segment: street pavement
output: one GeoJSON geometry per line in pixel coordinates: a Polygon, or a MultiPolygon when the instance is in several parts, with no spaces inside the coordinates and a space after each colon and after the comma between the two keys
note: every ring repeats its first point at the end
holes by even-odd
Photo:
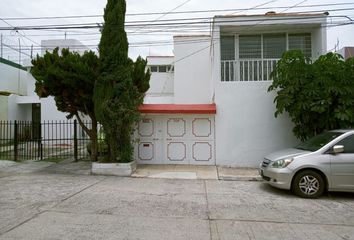
{"type": "Polygon", "coordinates": [[[20,172],[15,166],[10,166],[11,171],[3,171],[0,166],[0,239],[86,239],[160,239],[164,240],[197,239],[312,239],[346,240],[354,239],[354,193],[329,193],[319,199],[310,200],[298,198],[289,192],[275,189],[260,181],[187,180],[179,179],[131,178],[86,175],[79,171],[53,171],[53,165],[37,168],[31,165],[31,171],[20,172]]]}

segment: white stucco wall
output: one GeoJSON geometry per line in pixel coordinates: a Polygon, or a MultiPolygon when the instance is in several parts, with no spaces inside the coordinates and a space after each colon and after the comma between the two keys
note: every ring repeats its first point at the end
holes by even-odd
{"type": "Polygon", "coordinates": [[[60,120],[67,120],[66,115],[68,115],[68,113],[65,113],[58,111],[55,103],[54,97],[49,96],[49,97],[40,99],[41,103],[41,121],[60,120]]]}
{"type": "Polygon", "coordinates": [[[4,63],[0,62],[0,91],[1,91],[22,95],[26,95],[27,91],[27,83],[26,81],[28,76],[27,75],[27,71],[18,68],[4,63]]]}
{"type": "Polygon", "coordinates": [[[31,121],[32,117],[32,105],[30,104],[18,104],[18,97],[20,96],[16,95],[13,94],[8,97],[8,120],[11,121],[17,120],[18,121],[31,121]]]}
{"type": "Polygon", "coordinates": [[[150,83],[150,87],[146,94],[149,95],[161,95],[159,96],[168,95],[173,95],[174,91],[174,72],[168,73],[152,72],[154,73],[151,73],[150,83]]]}
{"type": "MultiPolygon", "coordinates": [[[[242,32],[245,28],[234,26],[224,26],[231,23],[224,23],[215,25],[213,30],[211,55],[213,84],[215,91],[215,101],[217,108],[217,113],[215,117],[216,147],[216,165],[248,167],[257,167],[264,157],[271,152],[282,149],[295,146],[299,141],[293,135],[292,130],[293,124],[286,114],[274,118],[275,106],[273,102],[276,93],[268,93],[267,90],[272,82],[221,82],[220,63],[220,25],[223,25],[223,31],[232,34],[237,34],[242,32]]],[[[312,32],[312,41],[313,57],[316,58],[320,55],[326,52],[326,33],[325,28],[321,28],[319,23],[324,22],[321,18],[317,26],[304,24],[298,27],[297,31],[312,32]]],[[[288,32],[287,29],[293,31],[292,27],[279,26],[260,26],[252,27],[252,33],[272,31],[270,32],[288,32]]],[[[227,18],[221,20],[232,20],[227,18]]]]}
{"type": "Polygon", "coordinates": [[[0,121],[5,121],[7,120],[8,112],[8,97],[6,96],[0,96],[0,121]]]}
{"type": "Polygon", "coordinates": [[[294,146],[298,142],[292,133],[292,124],[289,118],[285,114],[277,118],[274,117],[275,107],[273,103],[275,94],[266,92],[271,82],[218,82],[216,86],[215,101],[217,105],[216,124],[216,165],[257,167],[262,160],[264,156],[273,151],[294,146]]]}
{"type": "Polygon", "coordinates": [[[41,41],[42,51],[42,55],[44,55],[46,51],[52,51],[57,47],[59,47],[59,50],[63,48],[68,48],[72,51],[83,53],[88,50],[90,49],[79,41],[75,39],[51,39],[49,40],[43,40],[41,41]]]}
{"type": "Polygon", "coordinates": [[[176,104],[188,104],[190,103],[197,104],[212,103],[211,88],[212,84],[211,79],[210,44],[210,37],[206,36],[178,36],[174,38],[175,67],[174,88],[174,99],[176,104]]]}
{"type": "Polygon", "coordinates": [[[325,27],[321,28],[317,28],[312,30],[312,53],[313,59],[316,59],[327,52],[327,36],[325,27]]]}

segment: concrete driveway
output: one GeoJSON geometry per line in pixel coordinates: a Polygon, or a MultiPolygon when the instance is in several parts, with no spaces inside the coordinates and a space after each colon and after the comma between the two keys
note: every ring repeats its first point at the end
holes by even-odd
{"type": "Polygon", "coordinates": [[[286,191],[276,190],[261,182],[238,181],[131,178],[108,177],[74,174],[49,173],[42,170],[38,172],[32,172],[0,175],[0,239],[168,239],[320,239],[354,239],[354,194],[342,193],[331,194],[315,200],[307,200],[299,198],[286,191]]]}

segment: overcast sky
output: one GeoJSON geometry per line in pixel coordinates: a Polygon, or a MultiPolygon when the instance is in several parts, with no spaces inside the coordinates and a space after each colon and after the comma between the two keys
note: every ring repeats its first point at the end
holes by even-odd
{"type": "MultiPolygon", "coordinates": [[[[349,8],[354,8],[354,2],[346,1],[301,0],[297,1],[279,0],[249,0],[245,1],[227,0],[177,0],[173,1],[159,0],[127,0],[127,13],[130,14],[136,13],[182,11],[226,9],[237,9],[250,8],[262,5],[266,9],[237,12],[237,14],[262,14],[268,11],[285,12],[292,12],[321,10],[341,9],[346,8],[343,10],[330,12],[330,16],[347,16],[354,19],[354,10],[349,8]],[[339,3],[352,3],[349,5],[345,5],[314,7],[303,8],[309,5],[334,4],[339,3]],[[283,8],[276,7],[289,7],[289,9],[283,8]]],[[[29,17],[66,16],[77,15],[102,15],[107,0],[0,0],[0,18],[29,17]]],[[[30,47],[33,43],[35,52],[40,50],[36,44],[45,39],[53,39],[64,38],[66,32],[68,38],[74,38],[79,40],[90,47],[90,49],[95,50],[100,38],[98,29],[88,29],[80,30],[77,29],[73,30],[20,31],[20,35],[15,31],[0,31],[3,35],[3,43],[17,49],[19,38],[23,51],[30,54],[30,47]]],[[[131,57],[153,55],[173,55],[172,36],[171,29],[167,32],[153,32],[144,27],[129,30],[135,34],[129,34],[129,41],[132,46],[129,51],[131,57]],[[162,43],[161,46],[157,46],[156,41],[162,43]],[[143,34],[138,34],[142,32],[146,32],[143,34]]],[[[336,44],[339,49],[345,46],[354,46],[354,24],[336,27],[327,29],[328,38],[327,45],[327,49],[330,50],[334,48],[336,44]]],[[[103,20],[101,16],[94,18],[85,18],[38,20],[6,20],[10,25],[15,26],[80,23],[101,23],[103,20]]],[[[219,13],[187,14],[167,14],[140,16],[127,16],[126,21],[153,20],[157,19],[162,20],[177,18],[211,17],[215,15],[231,14],[233,12],[217,12],[219,13]]],[[[4,48],[4,58],[9,58],[15,61],[19,57],[16,51],[4,48]]],[[[343,17],[335,17],[328,20],[333,21],[349,22],[349,20],[343,17]]],[[[0,27],[8,27],[9,25],[0,20],[0,27]]]]}

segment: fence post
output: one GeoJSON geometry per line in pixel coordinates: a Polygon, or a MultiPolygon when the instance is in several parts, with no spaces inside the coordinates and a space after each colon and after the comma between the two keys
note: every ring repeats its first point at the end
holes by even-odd
{"type": "Polygon", "coordinates": [[[78,147],[77,132],[77,120],[74,120],[74,157],[75,161],[78,161],[78,147]]]}
{"type": "Polygon", "coordinates": [[[16,120],[14,122],[14,160],[17,161],[18,159],[18,124],[16,120]]]}
{"type": "Polygon", "coordinates": [[[43,160],[42,151],[42,146],[41,139],[42,141],[41,126],[41,122],[38,122],[37,128],[36,126],[35,128],[36,122],[33,122],[34,128],[34,130],[35,132],[38,127],[38,132],[40,133],[37,133],[37,138],[38,136],[37,142],[38,146],[37,144],[38,150],[38,157],[41,159],[39,160],[43,160]]]}

